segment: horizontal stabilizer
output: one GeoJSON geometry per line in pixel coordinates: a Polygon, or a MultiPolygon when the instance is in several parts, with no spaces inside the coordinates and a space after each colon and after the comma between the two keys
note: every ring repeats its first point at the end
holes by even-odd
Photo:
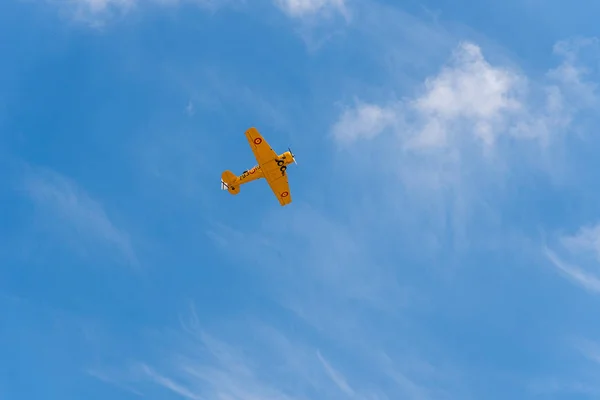
{"type": "Polygon", "coordinates": [[[237,176],[230,171],[223,171],[221,179],[221,189],[226,190],[233,195],[239,194],[239,186],[237,183],[237,176]]]}

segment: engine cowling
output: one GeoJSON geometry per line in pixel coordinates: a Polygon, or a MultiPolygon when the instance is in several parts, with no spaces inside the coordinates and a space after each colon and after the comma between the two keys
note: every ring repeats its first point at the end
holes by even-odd
{"type": "Polygon", "coordinates": [[[288,151],[287,151],[282,154],[281,154],[280,158],[284,160],[286,166],[287,165],[293,163],[293,155],[288,151]]]}

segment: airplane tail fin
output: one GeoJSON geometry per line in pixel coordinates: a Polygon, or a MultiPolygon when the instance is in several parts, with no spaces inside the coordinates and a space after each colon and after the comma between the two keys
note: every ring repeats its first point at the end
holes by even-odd
{"type": "Polygon", "coordinates": [[[228,170],[222,173],[221,180],[221,189],[226,190],[233,195],[237,195],[240,190],[239,186],[236,184],[237,176],[233,173],[228,170]]]}

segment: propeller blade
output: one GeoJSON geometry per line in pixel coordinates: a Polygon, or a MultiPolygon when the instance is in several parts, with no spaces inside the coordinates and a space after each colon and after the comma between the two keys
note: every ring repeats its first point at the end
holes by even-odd
{"type": "Polygon", "coordinates": [[[289,148],[288,146],[288,150],[292,156],[292,158],[295,164],[297,165],[297,163],[295,157],[295,156],[291,150],[290,146],[289,148]]]}

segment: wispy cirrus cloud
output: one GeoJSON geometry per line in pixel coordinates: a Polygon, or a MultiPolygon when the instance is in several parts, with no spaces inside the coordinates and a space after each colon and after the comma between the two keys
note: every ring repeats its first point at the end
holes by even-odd
{"type": "Polygon", "coordinates": [[[592,340],[582,338],[579,334],[576,339],[569,340],[566,353],[566,362],[568,366],[564,374],[557,375],[543,379],[538,379],[529,384],[528,388],[531,393],[538,396],[543,395],[564,396],[586,396],[586,398],[597,398],[600,394],[600,384],[598,384],[598,378],[600,375],[600,347],[599,343],[592,340]]]}
{"type": "MultiPolygon", "coordinates": [[[[373,351],[370,356],[360,354],[348,348],[328,352],[337,353],[336,357],[325,356],[319,345],[311,340],[282,328],[279,323],[250,317],[230,319],[222,325],[217,336],[200,327],[197,315],[193,311],[178,329],[171,329],[152,335],[153,351],[146,353],[147,360],[141,359],[112,374],[102,372],[100,376],[104,380],[140,393],[155,392],[157,387],[186,399],[193,400],[217,398],[247,400],[265,399],[274,400],[305,400],[323,397],[334,399],[354,398],[360,400],[381,400],[399,397],[417,400],[432,398],[451,398],[449,393],[434,388],[439,382],[430,387],[426,387],[416,381],[425,379],[422,370],[416,380],[417,369],[412,360],[400,360],[397,355],[389,356],[373,351]],[[356,362],[341,364],[342,359],[350,359],[356,362]],[[245,335],[238,335],[240,329],[244,329],[245,335]]],[[[95,371],[103,371],[103,366],[95,366],[95,371]]]]}
{"type": "Polygon", "coordinates": [[[110,219],[101,203],[93,198],[72,180],[50,169],[39,168],[31,170],[25,175],[22,188],[36,206],[36,216],[35,223],[38,228],[48,232],[53,236],[57,235],[80,254],[90,251],[97,254],[101,253],[94,249],[98,247],[104,248],[107,246],[127,263],[133,266],[138,266],[137,258],[128,234],[116,226],[110,219]]]}
{"type": "Polygon", "coordinates": [[[594,293],[600,293],[600,224],[581,227],[577,232],[571,235],[563,235],[558,238],[558,242],[556,246],[548,247],[544,247],[544,253],[548,259],[563,275],[584,288],[594,293]]]}
{"type": "Polygon", "coordinates": [[[349,396],[354,396],[355,392],[348,384],[346,380],[343,375],[342,375],[330,365],[328,361],[322,356],[320,351],[317,351],[317,355],[328,375],[331,379],[340,389],[343,392],[349,396]]]}
{"type": "MultiPolygon", "coordinates": [[[[360,217],[356,215],[343,221],[336,220],[304,205],[287,211],[285,235],[278,234],[269,228],[279,220],[278,213],[269,216],[264,223],[264,229],[250,233],[221,227],[211,232],[213,239],[222,249],[266,281],[265,292],[279,304],[293,320],[298,320],[302,330],[312,332],[324,346],[311,342],[326,378],[335,384],[334,393],[321,389],[314,395],[335,398],[353,393],[356,398],[381,399],[403,396],[408,399],[445,398],[463,392],[459,364],[453,364],[448,355],[441,352],[430,353],[419,346],[429,347],[428,339],[419,338],[420,327],[407,328],[409,324],[402,314],[426,302],[427,295],[418,294],[419,289],[402,284],[415,273],[409,265],[399,266],[396,258],[389,253],[381,254],[380,250],[394,243],[402,243],[402,233],[385,230],[374,236],[373,231],[380,227],[370,219],[371,213],[360,217]],[[325,343],[336,342],[334,353],[345,352],[344,363],[336,365],[325,355],[325,343]],[[238,243],[235,253],[229,252],[229,243],[238,243]],[[388,340],[390,332],[396,332],[393,343],[388,340]],[[394,237],[389,242],[381,237],[388,234],[394,237]],[[397,343],[411,343],[410,349],[397,343]],[[382,385],[388,389],[376,389],[382,385]]],[[[288,338],[289,332],[285,330],[280,333],[288,338]]]]}

